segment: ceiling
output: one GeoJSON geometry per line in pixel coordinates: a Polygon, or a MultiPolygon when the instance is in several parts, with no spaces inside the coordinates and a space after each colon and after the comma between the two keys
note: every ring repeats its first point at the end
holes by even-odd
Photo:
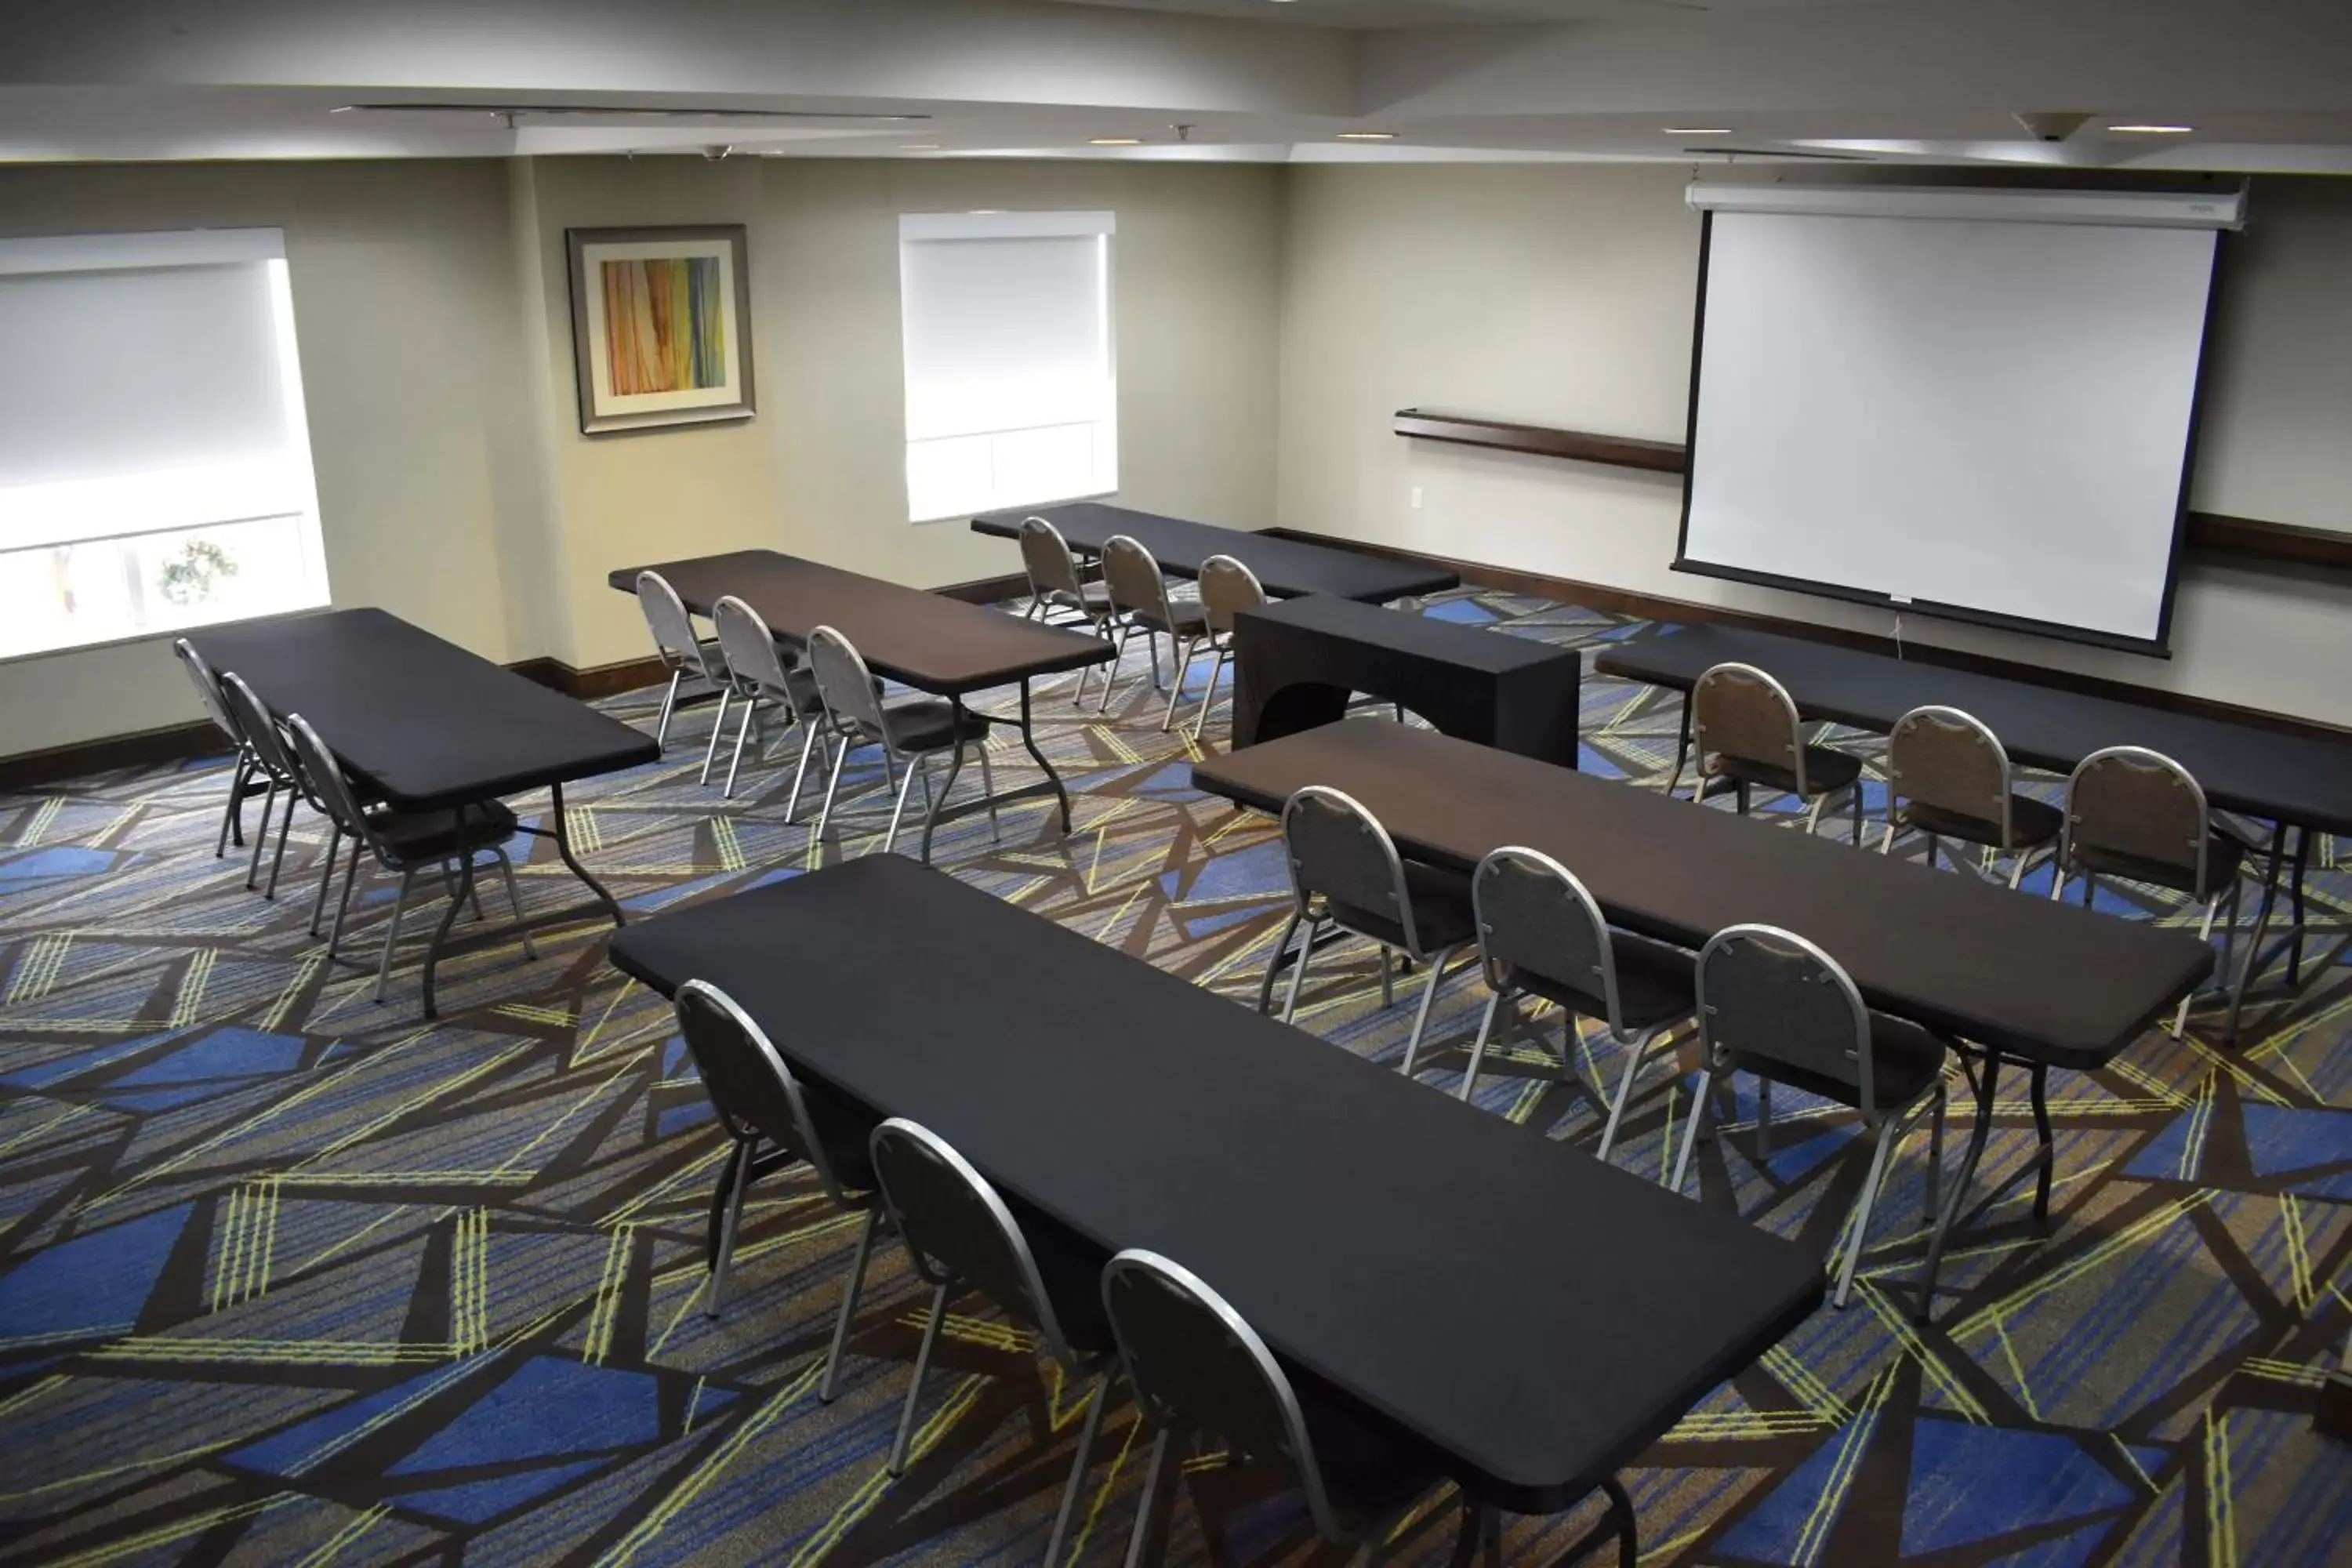
{"type": "Polygon", "coordinates": [[[372,0],[85,0],[74,6],[0,8],[0,162],[645,153],[912,158],[1017,156],[1298,162],[1555,160],[1841,162],[2156,170],[2352,172],[2352,6],[2335,0],[409,0],[394,12],[372,0]],[[2082,127],[2059,140],[2036,140],[2018,114],[2073,110],[2082,127]],[[2178,136],[2109,130],[2127,124],[2189,124],[2178,136]]]}

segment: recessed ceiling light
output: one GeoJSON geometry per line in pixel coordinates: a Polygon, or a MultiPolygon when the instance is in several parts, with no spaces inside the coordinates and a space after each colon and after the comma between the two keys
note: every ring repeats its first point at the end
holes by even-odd
{"type": "Polygon", "coordinates": [[[1132,146],[1144,144],[1141,137],[1127,136],[1102,136],[1089,139],[1089,144],[1097,146],[1132,146]]]}
{"type": "Polygon", "coordinates": [[[1667,126],[1661,128],[1663,133],[1671,135],[1697,136],[1732,134],[1731,127],[1682,127],[1667,126]]]}
{"type": "Polygon", "coordinates": [[[2185,124],[2145,123],[2109,124],[2106,128],[2109,132],[2133,134],[2172,135],[2191,133],[2197,128],[2185,124]]]}
{"type": "Polygon", "coordinates": [[[1396,133],[1383,131],[1344,131],[1337,133],[1338,139],[1352,141],[1383,142],[1396,139],[1396,133]]]}

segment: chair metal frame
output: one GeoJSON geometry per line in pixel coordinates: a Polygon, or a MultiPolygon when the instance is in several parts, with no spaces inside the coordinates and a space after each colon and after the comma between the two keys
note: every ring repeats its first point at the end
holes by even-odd
{"type": "MultiPolygon", "coordinates": [[[[2231,913],[2223,934],[2223,952],[2215,973],[2227,975],[2234,955],[2236,926],[2242,911],[2243,877],[2233,877],[2227,889],[2210,888],[2210,851],[2212,836],[2219,830],[2201,784],[2186,767],[2160,752],[2133,744],[2099,749],[2082,759],[2067,777],[2063,822],[2054,861],[2050,900],[2060,900],[2076,854],[2077,790],[2083,778],[2093,770],[2117,763],[2165,772],[2188,791],[2199,824],[2194,845],[2191,899],[2204,906],[2199,938],[2210,944],[2218,912],[2226,901],[2231,913]]],[[[2176,1039],[2183,1036],[2194,994],[2181,998],[2170,1032],[2176,1039]]],[[[2083,869],[2081,902],[2086,910],[2094,905],[2098,873],[2083,869]]],[[[2250,942],[2246,961],[2250,966],[2255,955],[2250,942]]]]}
{"type": "Polygon", "coordinates": [[[876,1241],[889,1219],[879,1191],[856,1192],[842,1184],[817,1134],[799,1082],[763,1028],[726,992],[706,981],[690,980],[680,985],[673,1001],[682,1036],[687,1030],[685,1005],[690,996],[707,1001],[730,1020],[761,1063],[772,1072],[787,1103],[799,1149],[778,1151],[792,1157],[760,1163],[756,1144],[768,1134],[738,1120],[704,1084],[719,1123],[735,1143],[714,1195],[709,1286],[704,1306],[705,1316],[716,1320],[721,1310],[749,1184],[755,1177],[796,1163],[807,1163],[826,1197],[843,1212],[866,1214],[837,1314],[817,1394],[823,1404],[836,1397],[840,1369],[876,1241]]]}
{"type": "MultiPolygon", "coordinates": [[[[1487,914],[1487,889],[1495,878],[1512,867],[1553,881],[1566,902],[1589,921],[1599,957],[1587,985],[1561,973],[1548,976],[1600,996],[1606,1011],[1600,1020],[1627,1058],[1616,1089],[1608,1100],[1608,1114],[1596,1155],[1608,1160],[1641,1068],[1667,1043],[1687,1019],[1671,1019],[1629,1033],[1622,1018],[1613,935],[1599,906],[1582,881],[1555,858],[1526,846],[1505,846],[1488,853],[1473,871],[1472,900],[1483,977],[1491,993],[1457,1096],[1466,1103],[1471,1097],[1499,1008],[1507,1001],[1513,1003],[1524,988],[1511,984],[1511,973],[1528,966],[1500,958],[1489,943],[1496,930],[1487,914]]],[[[1564,1010],[1564,1038],[1559,1065],[1564,1073],[1575,1074],[1576,1014],[1564,1010]]]]}
{"type": "Polygon", "coordinates": [[[242,807],[258,768],[250,745],[228,709],[215,673],[185,636],[174,639],[173,650],[194,686],[206,716],[232,742],[235,752],[229,795],[224,812],[215,858],[222,858],[232,837],[240,848],[246,844],[242,826],[242,807]]]}
{"type": "Polygon", "coordinates": [[[698,783],[707,783],[725,711],[727,676],[722,654],[720,668],[713,669],[711,659],[719,646],[714,639],[703,639],[695,632],[692,617],[673,585],[656,571],[647,570],[638,573],[635,591],[660,663],[670,672],[656,726],[656,750],[666,750],[667,732],[677,707],[682,683],[689,678],[700,679],[713,689],[710,693],[689,696],[687,706],[715,698],[719,701],[698,783]]]}
{"type": "Polygon", "coordinates": [[[789,668],[768,624],[748,602],[730,594],[714,603],[712,619],[727,673],[720,701],[740,697],[742,706],[721,798],[731,798],[747,739],[752,731],[760,702],[768,701],[782,709],[791,726],[801,729],[801,743],[784,821],[789,824],[795,816],[823,713],[821,700],[814,712],[804,711],[791,688],[789,668]]]}
{"type": "Polygon", "coordinates": [[[1171,729],[1175,704],[1181,691],[1184,670],[1208,635],[1205,629],[1199,635],[1180,640],[1172,601],[1169,595],[1166,577],[1150,550],[1132,536],[1118,533],[1105,540],[1101,552],[1104,585],[1119,629],[1115,659],[1107,667],[1107,680],[1097,713],[1106,713],[1132,634],[1139,628],[1146,632],[1150,673],[1154,690],[1161,689],[1157,641],[1163,625],[1170,637],[1170,662],[1175,672],[1168,689],[1170,696],[1161,728],[1163,732],[1171,729]],[[1148,575],[1157,591],[1133,602],[1121,591],[1115,559],[1131,556],[1129,565],[1139,580],[1148,575]],[[1154,626],[1141,617],[1157,615],[1162,626],[1154,626]],[[1180,645],[1182,649],[1182,666],[1177,666],[1180,645]]]}
{"type": "MultiPolygon", "coordinates": [[[[1108,607],[1098,612],[1086,601],[1087,575],[1078,557],[1058,528],[1046,518],[1033,514],[1020,523],[1019,537],[1024,572],[1030,587],[1030,602],[1022,618],[1071,626],[1082,621],[1097,635],[1108,641],[1117,611],[1108,607]],[[1047,581],[1057,560],[1066,572],[1064,582],[1047,581]],[[1052,612],[1058,607],[1074,613],[1055,623],[1052,612]]],[[[1085,688],[1094,666],[1081,667],[1072,694],[1073,706],[1082,706],[1085,688]]]]}
{"type": "Polygon", "coordinates": [[[1375,843],[1387,866],[1405,958],[1426,965],[1428,973],[1401,1069],[1405,1077],[1412,1077],[1433,1005],[1445,969],[1468,943],[1459,942],[1432,955],[1422,943],[1401,856],[1384,826],[1361,804],[1344,792],[1328,785],[1308,785],[1286,800],[1281,818],[1286,862],[1292,887],[1294,909],[1269,958],[1260,994],[1259,1011],[1268,1010],[1274,977],[1290,941],[1304,921],[1306,928],[1286,999],[1282,1021],[1292,1023],[1320,929],[1324,923],[1376,943],[1380,947],[1382,1006],[1394,1005],[1391,963],[1391,945],[1387,938],[1346,924],[1331,913],[1328,896],[1305,885],[1291,841],[1291,825],[1304,804],[1323,803],[1351,815],[1375,843]],[[1311,904],[1318,896],[1325,899],[1325,909],[1317,913],[1311,904]]]}
{"type": "Polygon", "coordinates": [[[278,824],[278,843],[266,889],[260,889],[266,900],[273,900],[281,871],[295,804],[307,794],[300,768],[289,747],[278,718],[242,678],[232,670],[216,674],[224,702],[252,756],[255,769],[267,783],[260,826],[253,843],[245,889],[256,891],[261,857],[270,837],[272,809],[282,790],[286,807],[278,824]]]}
{"type": "Polygon", "coordinates": [[[1117,1361],[1114,1353],[1082,1354],[1070,1345],[1024,1233],[993,1185],[952,1146],[919,1123],[896,1116],[880,1122],[868,1140],[884,1208],[892,1226],[905,1240],[917,1278],[932,1287],[930,1307],[886,1468],[894,1479],[905,1471],[926,1375],[949,1303],[961,1281],[951,1268],[917,1245],[916,1232],[887,1181],[885,1151],[895,1142],[905,1142],[950,1170],[990,1215],[1016,1268],[1024,1302],[999,1304],[1028,1315],[1036,1326],[1043,1350],[1070,1374],[1093,1379],[1076,1453],[1043,1562],[1058,1564],[1094,1449],[1117,1361]]]}
{"type": "MultiPolygon", "coordinates": [[[[313,935],[333,873],[335,858],[344,836],[352,839],[350,861],[329,939],[327,959],[334,962],[363,848],[386,870],[400,872],[401,879],[378,963],[373,1003],[383,1002],[392,962],[407,903],[418,873],[436,867],[442,870],[446,889],[453,900],[460,896],[455,872],[460,862],[488,851],[497,860],[518,922],[524,918],[510,858],[502,844],[485,844],[446,857],[412,860],[398,855],[378,829],[351,787],[331,747],[299,714],[286,719],[310,797],[333,825],[334,834],[322,861],[323,872],[312,920],[313,935]]],[[[526,961],[537,959],[535,943],[527,926],[520,934],[526,961]]],[[[478,895],[474,907],[478,921],[482,916],[478,895]]],[[[453,815],[453,822],[463,824],[462,815],[453,815]]]]}
{"type": "Polygon", "coordinates": [[[992,837],[1001,843],[996,794],[989,753],[987,721],[974,736],[951,737],[947,745],[921,752],[905,749],[891,727],[891,709],[883,701],[868,666],[856,646],[837,629],[821,625],[812,629],[804,644],[825,711],[825,727],[835,750],[823,806],[813,833],[821,842],[831,820],[843,769],[851,752],[866,744],[879,744],[886,782],[895,788],[895,802],[885,837],[884,853],[893,852],[913,782],[920,774],[927,811],[933,805],[929,773],[929,758],[968,746],[977,750],[992,837]],[[840,658],[846,668],[837,675],[828,675],[826,659],[840,658]],[[905,763],[902,773],[892,773],[894,757],[905,763]]]}
{"type": "MultiPolygon", "coordinates": [[[[1874,1146],[1868,1173],[1851,1219],[1841,1264],[1834,1246],[1829,1262],[1838,1276],[1832,1305],[1844,1308],[1891,1153],[1916,1126],[1922,1110],[1932,1111],[1925,1210],[1929,1223],[1937,1218],[1948,1099],[1947,1080],[1940,1068],[1912,1100],[1883,1111],[1876,1106],[1871,1016],[1848,972],[1817,944],[1784,928],[1746,922],[1719,931],[1699,952],[1696,968],[1697,1017],[1705,1057],[1691,1112],[1669,1184],[1670,1191],[1682,1192],[1696,1146],[1705,1132],[1716,1079],[1733,1072],[1733,1048],[1717,1040],[1717,1007],[1707,999],[1710,964],[1738,943],[1757,940],[1811,966],[1813,980],[1833,985],[1847,1005],[1855,1029],[1850,1053],[1856,1069],[1856,1111],[1874,1146]]],[[[1759,1139],[1766,1135],[1769,1108],[1759,1089],[1759,1139]]],[[[1755,1073],[1760,1084],[1769,1084],[1769,1075],[1755,1073]]]]}
{"type": "MultiPolygon", "coordinates": [[[[2032,858],[2034,847],[2017,845],[2014,820],[2015,772],[2003,744],[1990,727],[1967,711],[1948,705],[1923,704],[1904,713],[1889,730],[1886,754],[1886,829],[1879,851],[1888,855],[1903,826],[1899,802],[1914,798],[1902,792],[1899,746],[1906,734],[1932,723],[1968,731],[1989,751],[2001,775],[1998,816],[1988,819],[1999,823],[1999,844],[1985,847],[1990,854],[2009,854],[2015,857],[2008,884],[2012,890],[2018,888],[2032,858]]],[[[1937,864],[1938,835],[1925,834],[1927,863],[1931,868],[1937,864]]]]}
{"type": "MultiPolygon", "coordinates": [[[[1706,802],[1708,780],[1719,771],[1710,768],[1710,760],[1734,754],[1706,745],[1706,721],[1700,707],[1709,685],[1723,678],[1748,680],[1762,685],[1775,699],[1788,720],[1790,769],[1798,799],[1811,802],[1806,818],[1807,834],[1815,834],[1825,805],[1841,791],[1832,788],[1815,793],[1807,768],[1807,745],[1801,713],[1790,693],[1773,675],[1755,666],[1738,661],[1724,661],[1710,667],[1694,683],[1688,700],[1698,769],[1693,800],[1703,807],[1706,802]]],[[[1859,773],[1849,787],[1853,844],[1864,845],[1862,778],[1859,773]]],[[[1735,799],[1738,814],[1747,815],[1749,807],[1749,781],[1735,779],[1735,799]]],[[[1679,764],[1675,777],[1669,781],[1669,795],[1679,782],[1679,764]]],[[[1769,758],[1747,759],[1769,763],[1769,758]]]]}
{"type": "MultiPolygon", "coordinates": [[[[1270,602],[1262,584],[1249,566],[1234,556],[1220,553],[1203,559],[1198,575],[1200,600],[1208,628],[1207,647],[1213,655],[1213,666],[1192,731],[1192,738],[1198,742],[1227,661],[1232,657],[1235,614],[1242,609],[1262,606],[1270,602]],[[1249,597],[1236,597],[1228,603],[1222,595],[1228,583],[1244,588],[1249,597]]],[[[1180,672],[1176,689],[1181,692],[1183,677],[1180,672]]],[[[1175,703],[1171,693],[1171,712],[1175,703]]]]}

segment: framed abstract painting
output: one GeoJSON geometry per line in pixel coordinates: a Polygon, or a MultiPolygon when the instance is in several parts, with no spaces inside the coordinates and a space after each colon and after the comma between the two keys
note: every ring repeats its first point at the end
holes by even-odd
{"type": "Polygon", "coordinates": [[[751,418],[754,411],[746,229],[739,225],[567,230],[581,429],[588,435],[751,418]]]}

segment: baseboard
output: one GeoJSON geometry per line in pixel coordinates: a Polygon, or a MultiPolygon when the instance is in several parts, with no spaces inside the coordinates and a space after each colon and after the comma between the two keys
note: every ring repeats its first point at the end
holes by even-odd
{"type": "Polygon", "coordinates": [[[216,754],[225,755],[232,749],[223,733],[209,721],[194,721],[62,745],[0,758],[0,791],[21,790],[117,769],[147,766],[216,754]]]}
{"type": "Polygon", "coordinates": [[[1013,574],[938,587],[930,591],[941,596],[979,605],[996,604],[1029,593],[1028,579],[1024,574],[1013,574]]]}
{"type": "Polygon", "coordinates": [[[1734,625],[1830,645],[1903,657],[1911,661],[1998,677],[2034,685],[2225,721],[2271,731],[2336,742],[2352,741],[2352,731],[2294,716],[1979,654],[1907,641],[1898,649],[1892,639],[1874,634],[1687,601],[1287,528],[1275,528],[1271,535],[1398,561],[1453,570],[1468,584],[1569,603],[1611,614],[1665,621],[1734,625]]]}

